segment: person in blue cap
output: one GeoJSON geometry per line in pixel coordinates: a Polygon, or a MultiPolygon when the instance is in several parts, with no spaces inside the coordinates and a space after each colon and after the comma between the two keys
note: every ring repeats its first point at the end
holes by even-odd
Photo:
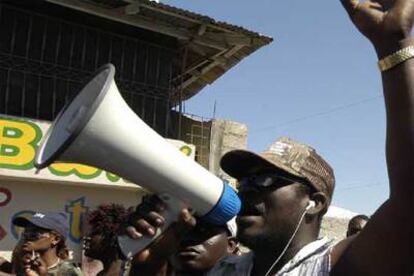
{"type": "Polygon", "coordinates": [[[21,252],[20,259],[22,271],[16,271],[17,275],[37,276],[50,275],[64,275],[70,276],[83,275],[80,269],[68,260],[69,256],[69,251],[66,244],[66,237],[68,230],[68,223],[66,215],[62,213],[50,212],[41,213],[37,212],[31,218],[17,217],[12,220],[13,225],[24,228],[19,244],[21,252]]]}

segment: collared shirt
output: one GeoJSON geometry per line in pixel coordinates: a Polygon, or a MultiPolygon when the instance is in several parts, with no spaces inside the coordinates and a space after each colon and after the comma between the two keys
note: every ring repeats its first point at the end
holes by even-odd
{"type": "MultiPolygon", "coordinates": [[[[301,276],[305,275],[320,276],[328,276],[331,268],[330,259],[330,253],[333,245],[332,241],[325,238],[310,243],[305,246],[273,276],[301,276]]],[[[254,254],[251,252],[241,256],[229,256],[218,263],[208,274],[210,276],[222,275],[231,276],[249,276],[253,267],[254,254]]]]}

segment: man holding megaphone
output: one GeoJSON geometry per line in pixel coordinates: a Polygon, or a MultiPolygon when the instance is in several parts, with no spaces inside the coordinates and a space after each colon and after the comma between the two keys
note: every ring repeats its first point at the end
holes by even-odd
{"type": "MultiPolygon", "coordinates": [[[[323,239],[318,241],[321,218],[328,208],[334,187],[334,175],[330,167],[312,148],[289,139],[281,139],[276,142],[265,152],[260,154],[244,151],[235,151],[227,153],[223,158],[221,164],[223,169],[239,180],[242,209],[238,217],[238,239],[253,251],[241,257],[231,257],[221,260],[208,275],[279,275],[290,276],[309,275],[414,275],[414,269],[414,120],[414,40],[411,35],[414,18],[414,0],[380,0],[372,1],[342,0],[342,3],[358,30],[372,42],[379,60],[378,64],[382,75],[383,89],[387,115],[387,133],[386,150],[390,187],[390,197],[376,212],[359,235],[353,236],[334,245],[323,239]]],[[[131,236],[151,235],[162,221],[155,209],[134,221],[129,229],[131,236]]],[[[182,223],[191,227],[195,219],[185,208],[182,212],[182,223]]],[[[144,258],[151,256],[151,247],[137,257],[144,258]]]]}
{"type": "MultiPolygon", "coordinates": [[[[280,138],[267,150],[259,154],[243,150],[237,150],[231,151],[224,155],[221,161],[221,168],[239,181],[239,195],[242,201],[242,208],[237,219],[239,241],[255,252],[240,257],[236,256],[231,256],[222,260],[206,275],[246,275],[250,271],[254,275],[265,275],[267,271],[261,270],[253,273],[253,263],[260,269],[265,267],[269,270],[275,260],[285,263],[297,252],[293,251],[304,247],[305,256],[308,261],[320,258],[319,266],[329,264],[329,258],[323,258],[324,254],[331,248],[331,243],[327,240],[317,240],[322,216],[326,211],[331,200],[335,182],[333,172],[328,163],[311,148],[288,138],[280,138]]],[[[158,227],[162,226],[164,220],[162,213],[164,207],[161,203],[151,208],[139,206],[128,230],[130,236],[136,238],[153,235],[158,227]]],[[[196,220],[187,209],[182,209],[180,221],[182,232],[171,235],[167,235],[161,243],[170,251],[175,246],[179,237],[183,237],[186,231],[194,225],[196,220]]],[[[148,248],[136,257],[141,260],[153,258],[152,253],[152,248],[148,248]]]]}

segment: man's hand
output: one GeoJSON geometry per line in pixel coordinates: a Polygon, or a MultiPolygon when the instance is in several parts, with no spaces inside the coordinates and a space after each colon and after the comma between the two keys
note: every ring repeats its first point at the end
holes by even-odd
{"type": "MultiPolygon", "coordinates": [[[[189,232],[196,225],[196,220],[192,215],[188,209],[183,209],[181,212],[177,222],[170,226],[170,228],[155,242],[147,249],[139,253],[133,260],[137,263],[144,263],[163,260],[175,251],[185,234],[189,232]]],[[[158,227],[162,226],[166,222],[162,214],[166,207],[162,200],[155,196],[144,197],[143,202],[137,207],[135,212],[131,215],[130,224],[126,229],[129,237],[133,239],[139,239],[144,236],[154,236],[158,227]]]]}
{"type": "Polygon", "coordinates": [[[410,36],[414,18],[414,1],[410,0],[372,0],[368,1],[348,0],[341,0],[352,21],[361,33],[369,39],[373,44],[377,51],[378,56],[381,58],[392,53],[401,48],[400,42],[410,36]]]}
{"type": "Polygon", "coordinates": [[[166,207],[162,200],[156,195],[151,196],[144,196],[141,203],[136,208],[135,212],[131,215],[129,220],[130,226],[127,227],[127,233],[130,238],[135,239],[139,239],[145,235],[148,236],[154,236],[157,228],[162,226],[166,222],[162,214],[165,210],[166,207]]]}

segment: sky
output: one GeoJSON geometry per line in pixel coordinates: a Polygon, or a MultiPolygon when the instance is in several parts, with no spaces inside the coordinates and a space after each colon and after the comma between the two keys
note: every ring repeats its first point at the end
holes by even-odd
{"type": "Polygon", "coordinates": [[[310,145],[316,149],[334,167],[336,178],[336,187],[333,200],[333,205],[370,215],[385,201],[389,193],[385,157],[385,114],[380,76],[376,63],[377,59],[372,46],[353,26],[338,0],[305,1],[301,0],[280,1],[276,0],[258,0],[254,1],[238,0],[161,0],[165,3],[199,13],[273,37],[274,42],[249,56],[211,85],[205,88],[197,95],[185,103],[185,112],[211,118],[216,102],[216,118],[236,121],[246,124],[249,130],[248,139],[248,149],[261,152],[280,136],[287,136],[310,145]]]}

